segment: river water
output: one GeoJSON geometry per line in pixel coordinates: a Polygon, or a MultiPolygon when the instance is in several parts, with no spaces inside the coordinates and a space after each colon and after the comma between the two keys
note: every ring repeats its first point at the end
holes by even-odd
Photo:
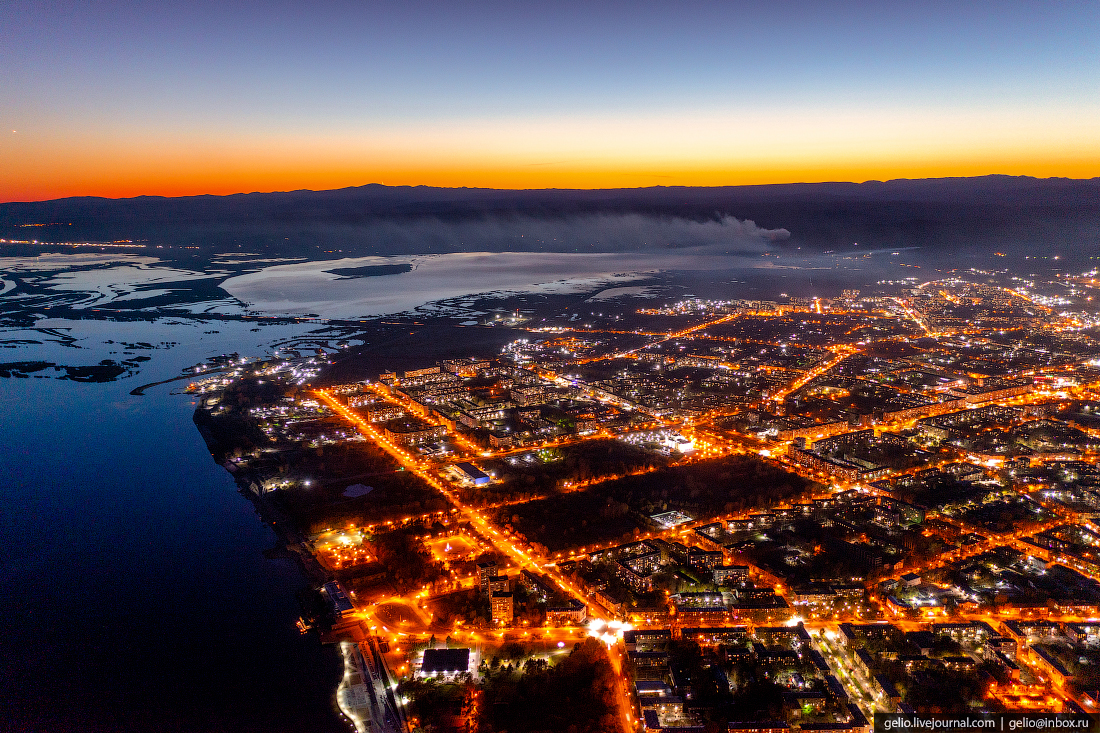
{"type": "MultiPolygon", "coordinates": [[[[116,340],[182,342],[173,348],[148,351],[151,358],[140,375],[98,385],[44,378],[0,379],[0,536],[5,540],[0,562],[0,729],[39,731],[348,731],[334,706],[334,690],[343,669],[335,651],[298,632],[295,592],[306,584],[294,563],[263,557],[276,540],[222,468],[214,463],[192,421],[192,399],[170,392],[180,384],[153,387],[140,397],[128,394],[137,385],[178,375],[181,368],[227,350],[263,355],[263,344],[305,329],[278,325],[255,333],[246,324],[114,323],[76,321],[65,325],[86,351],[101,351],[104,332],[116,340]]],[[[17,358],[52,358],[60,346],[47,344],[18,350],[17,358]]],[[[79,356],[81,363],[97,363],[96,354],[79,356]]]]}

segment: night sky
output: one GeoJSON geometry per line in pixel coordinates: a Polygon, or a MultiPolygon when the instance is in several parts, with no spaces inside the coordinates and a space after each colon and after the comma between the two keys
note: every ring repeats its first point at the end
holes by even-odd
{"type": "Polygon", "coordinates": [[[41,199],[72,195],[130,196],[331,188],[372,183],[516,188],[699,185],[995,174],[1085,177],[1100,175],[1100,2],[834,2],[792,1],[452,2],[23,2],[0,2],[0,201],[41,199]]]}

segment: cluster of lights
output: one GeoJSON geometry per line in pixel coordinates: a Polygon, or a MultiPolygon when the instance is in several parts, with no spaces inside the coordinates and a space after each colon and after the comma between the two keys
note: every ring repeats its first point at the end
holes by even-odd
{"type": "Polygon", "coordinates": [[[588,625],[588,636],[599,639],[605,643],[609,648],[618,642],[626,631],[630,631],[633,627],[629,624],[618,620],[605,621],[600,619],[594,619],[588,625]]]}
{"type": "MultiPolygon", "coordinates": [[[[508,532],[499,532],[486,522],[482,514],[468,509],[429,472],[427,464],[411,457],[403,446],[392,445],[361,421],[353,419],[347,410],[334,405],[334,409],[338,410],[353,423],[358,423],[362,429],[391,453],[396,453],[403,463],[412,463],[411,467],[427,481],[438,488],[453,501],[458,509],[468,514],[481,529],[486,531],[486,538],[495,535],[498,539],[490,541],[500,544],[505,551],[520,560],[521,566],[527,564],[539,567],[538,563],[500,535],[503,534],[512,540],[517,539],[508,532]]],[[[521,339],[504,348],[506,354],[512,353],[515,360],[521,355],[527,359],[527,353],[557,351],[566,356],[576,356],[578,349],[587,349],[600,344],[578,339],[561,339],[554,342],[537,340],[533,343],[527,339],[521,339]]],[[[792,391],[808,384],[815,378],[827,372],[858,349],[851,346],[834,346],[825,361],[799,376],[787,391],[792,391]]],[[[588,635],[601,640],[610,646],[616,643],[631,626],[618,621],[595,620],[588,625],[588,635]]],[[[1061,305],[1070,302],[1063,298],[1038,296],[1021,287],[1014,292],[1004,291],[1011,297],[1021,297],[1041,305],[1061,305]]],[[[926,332],[930,332],[925,320],[936,317],[929,312],[920,312],[919,308],[910,308],[906,301],[899,300],[899,314],[907,316],[917,321],[926,332]]],[[[681,309],[678,313],[687,312],[692,307],[714,309],[726,301],[712,301],[690,300],[676,304],[669,309],[669,315],[676,309],[681,309]]],[[[646,442],[657,436],[665,437],[673,434],[666,430],[620,436],[628,442],[646,442]]],[[[934,283],[926,283],[921,287],[968,287],[969,283],[956,279],[934,283]]],[[[972,343],[969,337],[962,335],[950,341],[962,348],[969,348],[982,344],[981,339],[977,338],[972,343]]],[[[710,324],[705,324],[674,334],[662,334],[665,338],[660,343],[696,332],[710,324]]],[[[780,453],[782,448],[768,448],[756,450],[761,457],[772,458],[774,453],[780,453]]],[[[637,357],[638,348],[631,351],[599,358],[605,359],[628,356],[637,357]]],[[[957,304],[962,302],[961,298],[953,296],[942,291],[944,301],[957,304]]],[[[555,375],[540,371],[540,375],[559,384],[566,383],[555,375]]],[[[510,456],[508,460],[516,462],[529,457],[534,461],[534,454],[529,452],[524,455],[510,456]]],[[[1011,543],[1016,539],[1006,536],[1002,538],[992,537],[989,542],[1011,543]]],[[[324,407],[314,400],[311,406],[307,401],[301,404],[305,409],[315,407],[324,412],[324,407]]],[[[580,593],[560,577],[555,578],[578,597],[580,593]]],[[[786,621],[788,626],[795,626],[804,620],[799,616],[786,621]]],[[[917,298],[921,303],[926,303],[928,297],[938,297],[934,291],[917,298]]],[[[832,641],[836,636],[835,631],[825,630],[823,635],[832,641]]],[[[934,605],[936,601],[929,599],[923,604],[918,598],[913,605],[934,605]]],[[[997,460],[989,459],[985,462],[992,467],[998,464],[997,460]]],[[[307,372],[295,371],[293,377],[300,378],[307,372]]],[[[915,278],[901,282],[910,286],[915,282],[915,278]]],[[[340,543],[349,544],[349,538],[340,538],[340,543]]],[[[706,449],[710,444],[700,442],[700,447],[706,449]]],[[[388,401],[397,402],[393,397],[384,396],[388,401]]],[[[448,545],[443,551],[444,555],[452,548],[448,545]]],[[[564,647],[564,642],[557,642],[559,649],[564,647]]],[[[579,376],[573,375],[570,379],[579,380],[579,376]]],[[[486,456],[499,455],[489,451],[486,456]]],[[[554,329],[558,334],[566,329],[554,329]]],[[[1093,361],[1094,365],[1100,364],[1099,359],[1093,361]]],[[[721,437],[715,436],[716,441],[722,441],[721,437]]],[[[937,567],[930,563],[926,568],[937,567]]],[[[279,368],[286,369],[287,365],[283,364],[279,368]]],[[[540,452],[539,458],[546,459],[540,452]]],[[[969,552],[974,552],[975,548],[970,548],[969,552]]],[[[781,399],[783,394],[776,395],[781,399]]],[[[694,434],[689,430],[688,435],[694,434]]],[[[1034,526],[1030,531],[1035,532],[1034,526]]],[[[1034,511],[1039,511],[1037,506],[1034,511]]]]}

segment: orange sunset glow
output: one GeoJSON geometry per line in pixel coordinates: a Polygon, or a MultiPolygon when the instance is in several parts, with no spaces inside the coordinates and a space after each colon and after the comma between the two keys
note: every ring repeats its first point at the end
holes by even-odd
{"type": "Polygon", "coordinates": [[[765,114],[603,119],[489,121],[415,125],[411,128],[340,129],[326,134],[273,132],[251,135],[231,133],[220,139],[191,132],[134,131],[130,136],[103,130],[75,140],[61,133],[39,134],[33,129],[8,133],[0,162],[9,174],[0,183],[0,197],[9,200],[31,200],[77,195],[108,196],[218,194],[253,191],[341,188],[375,181],[388,184],[509,188],[595,188],[663,185],[700,186],[983,175],[997,173],[1043,177],[1090,177],[1100,171],[1100,142],[1086,123],[1055,111],[1024,116],[959,111],[823,112],[788,110],[765,114]],[[1032,136],[1036,128],[1059,131],[1037,140],[1032,136]]]}

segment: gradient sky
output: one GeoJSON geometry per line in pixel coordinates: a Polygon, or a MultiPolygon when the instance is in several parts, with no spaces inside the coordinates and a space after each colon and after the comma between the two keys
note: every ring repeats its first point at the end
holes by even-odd
{"type": "Polygon", "coordinates": [[[333,188],[372,182],[509,188],[704,185],[794,181],[854,180],[996,173],[1081,177],[1100,176],[1100,2],[972,2],[652,1],[452,2],[137,2],[0,0],[0,200],[33,200],[72,195],[126,196],[333,188]]]}

